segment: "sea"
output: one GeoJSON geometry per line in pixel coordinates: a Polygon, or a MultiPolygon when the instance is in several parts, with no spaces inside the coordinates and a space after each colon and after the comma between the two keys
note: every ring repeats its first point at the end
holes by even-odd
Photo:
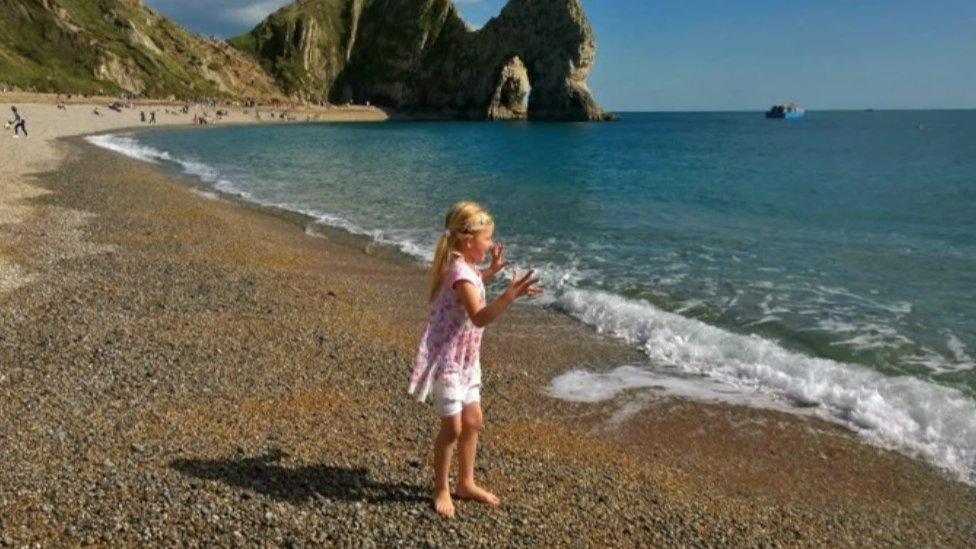
{"type": "Polygon", "coordinates": [[[550,397],[591,402],[622,398],[643,391],[785,409],[843,424],[871,443],[930,462],[966,483],[976,484],[976,111],[809,111],[802,121],[766,120],[760,112],[710,113],[623,113],[617,123],[463,122],[320,123],[171,129],[92,136],[90,142],[182,173],[205,191],[302,214],[311,235],[323,227],[347,231],[428,263],[450,204],[471,198],[485,205],[496,219],[495,241],[506,243],[507,257],[520,270],[532,268],[541,274],[545,296],[525,303],[557,311],[644,351],[641,362],[574,369],[557,376],[545,390],[550,397]]]}

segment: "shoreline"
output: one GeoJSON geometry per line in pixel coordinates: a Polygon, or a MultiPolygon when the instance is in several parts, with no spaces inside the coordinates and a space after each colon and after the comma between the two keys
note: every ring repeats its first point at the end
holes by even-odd
{"type": "MultiPolygon", "coordinates": [[[[51,143],[57,138],[75,135],[85,135],[167,127],[197,127],[203,129],[227,125],[276,124],[305,123],[301,121],[256,119],[248,113],[254,110],[238,107],[220,107],[228,110],[228,115],[221,122],[198,127],[192,123],[194,115],[206,111],[205,107],[195,106],[186,114],[160,114],[156,125],[151,126],[140,122],[140,110],[161,109],[165,107],[180,108],[184,103],[159,101],[135,102],[133,108],[117,112],[107,109],[106,103],[114,98],[77,98],[67,103],[64,111],[56,109],[57,96],[53,94],[41,94],[9,92],[0,94],[0,116],[5,120],[9,115],[11,105],[17,105],[27,120],[28,138],[8,141],[0,149],[0,169],[5,177],[6,188],[0,193],[0,225],[18,222],[30,214],[30,209],[22,204],[23,200],[36,196],[42,191],[22,182],[26,174],[52,169],[59,160],[58,153],[51,143]],[[95,116],[92,111],[96,106],[102,110],[102,116],[95,116]]],[[[296,110],[283,107],[271,110],[282,112],[288,110],[319,116],[319,122],[334,121],[383,121],[390,117],[379,109],[365,107],[301,108],[296,110]]],[[[29,275],[14,262],[9,261],[0,248],[0,291],[15,289],[29,280],[29,275]]]]}
{"type": "MultiPolygon", "coordinates": [[[[884,391],[887,380],[872,379],[873,383],[857,383],[858,373],[873,373],[857,362],[848,364],[839,358],[801,352],[787,358],[803,361],[801,367],[813,368],[812,377],[804,383],[801,376],[790,380],[802,382],[800,386],[778,383],[776,378],[758,380],[759,388],[741,387],[734,378],[717,381],[715,377],[680,373],[660,374],[653,368],[646,368],[647,357],[632,363],[605,365],[595,370],[576,369],[562,373],[552,380],[549,393],[570,400],[588,401],[608,399],[607,394],[626,386],[639,390],[662,390],[673,398],[684,398],[700,402],[736,404],[823,419],[855,433],[861,441],[932,464],[950,477],[974,486],[967,445],[955,445],[952,430],[940,428],[954,417],[945,414],[929,418],[925,409],[891,398],[902,396],[928,402],[936,409],[944,409],[952,404],[950,394],[924,392],[930,388],[924,385],[901,394],[884,391]],[[907,413],[913,422],[907,427],[897,420],[870,425],[856,418],[897,417],[907,413]],[[882,403],[872,402],[870,393],[875,388],[881,390],[882,403]],[[848,372],[847,366],[855,379],[843,378],[830,385],[840,374],[848,372]],[[829,367],[839,368],[833,375],[815,375],[829,367]],[[825,398],[806,397],[806,390],[825,398]],[[851,392],[861,395],[851,404],[851,392]]],[[[168,171],[198,187],[205,196],[219,195],[238,204],[262,204],[270,207],[268,211],[296,219],[310,235],[320,230],[347,235],[350,242],[370,253],[386,252],[388,258],[412,264],[425,262],[422,248],[415,239],[400,239],[381,236],[351,220],[339,211],[325,207],[317,212],[299,204],[281,205],[271,198],[263,200],[250,196],[232,181],[211,182],[221,177],[205,165],[201,168],[152,148],[142,152],[142,144],[155,142],[148,136],[137,143],[120,142],[122,154],[139,159],[143,153],[165,165],[168,171]]],[[[614,311],[619,294],[609,294],[605,300],[601,293],[578,289],[568,293],[584,295],[573,298],[557,298],[554,305],[544,307],[601,332],[610,333],[619,341],[640,341],[641,323],[650,318],[664,322],[663,332],[678,328],[677,334],[697,336],[705,330],[727,331],[735,336],[746,336],[750,333],[718,324],[696,323],[695,319],[683,316],[652,300],[649,306],[641,300],[623,300],[623,308],[647,306],[639,311],[622,312],[614,311]]],[[[742,338],[738,343],[743,352],[750,348],[757,364],[766,365],[765,359],[750,341],[742,338]]],[[[713,342],[692,339],[685,344],[693,350],[713,342]]],[[[777,348],[787,354],[797,352],[786,345],[777,348]]],[[[644,354],[654,354],[654,349],[645,349],[644,354]]],[[[954,416],[967,417],[965,410],[954,416]]]]}
{"type": "Polygon", "coordinates": [[[592,405],[557,401],[540,393],[552,376],[570,366],[606,364],[638,352],[552,312],[518,307],[490,330],[485,342],[486,424],[478,472],[507,504],[497,512],[462,503],[451,533],[434,516],[426,501],[433,412],[405,396],[405,377],[423,318],[425,273],[369,254],[338,239],[309,237],[301,227],[252,206],[209,200],[152,166],[82,143],[79,137],[55,143],[44,173],[22,184],[39,184],[31,196],[1,203],[29,201],[18,222],[0,225],[8,244],[1,250],[35,278],[1,294],[0,326],[7,335],[0,357],[14,365],[0,379],[0,417],[8,446],[0,485],[12,488],[0,497],[0,531],[17,541],[132,543],[190,538],[227,545],[249,540],[349,541],[368,536],[385,543],[434,541],[439,543],[558,540],[597,543],[910,543],[963,544],[973,536],[975,492],[921,462],[866,445],[837,425],[776,412],[664,398],[649,401],[637,391],[618,401],[592,405]],[[645,406],[629,418],[623,417],[627,397],[645,406]],[[154,507],[166,509],[166,520],[152,513],[154,507]]]}

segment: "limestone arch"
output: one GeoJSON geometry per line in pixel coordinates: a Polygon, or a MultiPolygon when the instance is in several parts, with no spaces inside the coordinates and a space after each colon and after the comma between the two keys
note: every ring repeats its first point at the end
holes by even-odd
{"type": "Polygon", "coordinates": [[[579,0],[510,0],[498,15],[469,36],[479,55],[465,55],[472,60],[480,57],[482,66],[490,72],[491,91],[486,96],[493,99],[498,86],[496,66],[507,67],[512,57],[517,57],[525,67],[531,87],[527,109],[527,118],[541,120],[601,120],[609,118],[595,101],[586,83],[595,61],[596,45],[593,33],[579,0]]]}
{"type": "Polygon", "coordinates": [[[531,82],[526,66],[518,56],[511,56],[499,70],[488,106],[487,119],[492,120],[524,120],[528,118],[528,101],[531,90],[531,82]]]}

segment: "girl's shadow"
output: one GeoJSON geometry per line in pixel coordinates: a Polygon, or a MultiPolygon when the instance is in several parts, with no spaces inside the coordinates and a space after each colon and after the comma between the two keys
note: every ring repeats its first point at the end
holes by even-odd
{"type": "Polygon", "coordinates": [[[290,468],[275,464],[286,455],[279,449],[271,449],[261,457],[219,460],[205,460],[183,459],[171,461],[170,466],[185,475],[208,480],[214,480],[294,503],[306,500],[326,498],[333,500],[364,501],[371,503],[420,502],[429,500],[429,495],[419,487],[400,483],[396,484],[383,483],[370,480],[366,468],[348,468],[319,465],[290,468]]]}

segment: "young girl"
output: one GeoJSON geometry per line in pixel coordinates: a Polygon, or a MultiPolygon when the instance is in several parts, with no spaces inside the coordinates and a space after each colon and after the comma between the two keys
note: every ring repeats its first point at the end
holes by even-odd
{"type": "Polygon", "coordinates": [[[432,392],[434,406],[441,419],[440,431],[434,442],[434,507],[444,517],[453,518],[455,511],[449,488],[449,467],[455,443],[459,446],[459,475],[456,493],[458,497],[496,506],[501,505],[498,498],[475,484],[473,476],[478,437],[484,425],[480,403],[481,372],[479,355],[483,329],[519,297],[541,295],[532,270],[520,279],[513,270],[512,281],[502,295],[486,305],[484,284],[508,265],[503,259],[504,246],[492,243],[494,223],[488,212],[475,202],[459,202],[451,207],[446,217],[444,230],[436,248],[430,290],[431,310],[416,359],[409,390],[421,402],[432,392]],[[485,260],[490,249],[492,253],[490,267],[482,272],[477,265],[485,260]]]}

